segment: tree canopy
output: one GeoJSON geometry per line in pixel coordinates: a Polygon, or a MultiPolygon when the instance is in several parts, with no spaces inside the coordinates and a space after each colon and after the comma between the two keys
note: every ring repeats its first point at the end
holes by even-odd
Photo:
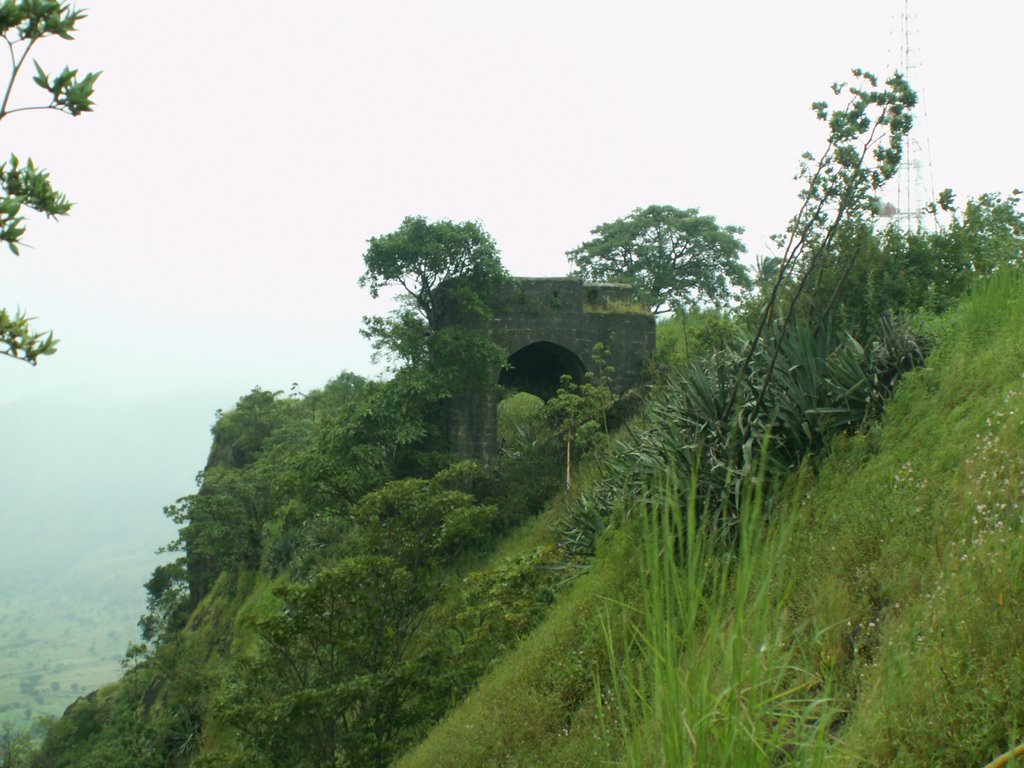
{"type": "MultiPolygon", "coordinates": [[[[33,60],[35,71],[33,82],[46,93],[46,98],[38,104],[12,106],[11,98],[15,83],[32,50],[41,39],[55,36],[70,41],[77,24],[85,15],[70,5],[50,0],[5,0],[0,6],[0,36],[8,45],[10,68],[0,107],[0,120],[20,111],[52,110],[75,116],[91,111],[94,85],[100,73],[95,72],[79,77],[77,70],[66,67],[56,75],[48,74],[33,60]]],[[[47,171],[37,167],[31,158],[24,162],[12,154],[8,160],[0,163],[0,242],[6,243],[11,252],[18,256],[25,231],[23,210],[31,209],[51,219],[66,215],[72,207],[65,195],[52,187],[47,171]]],[[[31,319],[24,310],[0,307],[0,354],[36,364],[38,357],[55,353],[57,341],[51,332],[38,332],[31,327],[31,319]]]]}
{"type": "Polygon", "coordinates": [[[505,275],[494,239],[476,222],[455,223],[448,220],[429,222],[425,217],[406,217],[396,231],[370,239],[368,248],[364,255],[366,270],[358,284],[367,288],[376,299],[381,289],[390,286],[398,286],[404,291],[406,308],[411,310],[433,331],[438,330],[444,309],[444,298],[456,290],[463,301],[488,294],[505,275]]]}
{"type": "Polygon", "coordinates": [[[488,300],[509,277],[502,266],[494,240],[477,222],[429,221],[423,217],[406,217],[397,231],[370,239],[364,258],[366,269],[359,282],[376,298],[385,287],[400,287],[399,307],[389,315],[365,317],[363,334],[372,341],[375,349],[406,365],[405,375],[419,374],[425,386],[442,399],[458,388],[484,388],[492,383],[493,369],[504,360],[504,351],[478,330],[490,315],[488,300]]]}
{"type": "Polygon", "coordinates": [[[582,279],[598,282],[616,280],[633,284],[637,300],[650,306],[655,313],[683,310],[704,304],[719,306],[727,302],[736,287],[749,287],[750,281],[746,268],[738,259],[746,248],[737,237],[744,230],[735,226],[720,226],[712,215],[703,215],[695,208],[683,210],[670,206],[653,205],[636,209],[626,216],[597,226],[592,232],[597,237],[566,253],[582,279]]]}
{"type": "Polygon", "coordinates": [[[336,561],[304,583],[283,584],[276,592],[283,610],[253,621],[260,642],[258,653],[234,663],[231,683],[220,704],[227,721],[242,733],[254,764],[301,766],[351,765],[383,766],[415,736],[408,724],[438,716],[444,707],[430,698],[435,688],[452,685],[435,669],[436,657],[445,651],[434,642],[417,642],[425,632],[424,615],[445,585],[446,567],[488,532],[498,508],[479,504],[471,494],[455,489],[477,470],[468,462],[438,473],[432,480],[410,479],[396,480],[366,495],[347,515],[351,527],[336,561]]]}

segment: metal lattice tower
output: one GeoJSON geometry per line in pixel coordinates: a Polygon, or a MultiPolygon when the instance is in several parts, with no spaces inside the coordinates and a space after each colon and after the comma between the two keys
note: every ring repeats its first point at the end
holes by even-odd
{"type": "Polygon", "coordinates": [[[902,158],[896,177],[896,203],[886,207],[886,211],[905,232],[938,227],[938,221],[926,206],[936,199],[932,178],[930,150],[926,128],[927,115],[923,92],[915,83],[915,72],[921,69],[918,52],[912,44],[913,31],[909,0],[902,0],[899,31],[899,58],[898,67],[918,94],[918,105],[914,117],[914,126],[904,142],[902,158]]]}

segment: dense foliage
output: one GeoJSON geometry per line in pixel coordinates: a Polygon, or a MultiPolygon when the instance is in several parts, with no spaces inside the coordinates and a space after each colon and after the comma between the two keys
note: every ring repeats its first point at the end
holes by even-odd
{"type": "Polygon", "coordinates": [[[719,306],[729,303],[735,290],[751,286],[746,267],[738,260],[746,249],[738,237],[744,230],[735,226],[719,226],[713,216],[703,215],[696,209],[681,210],[671,206],[651,206],[636,209],[626,216],[597,226],[592,232],[597,237],[566,253],[579,276],[588,281],[600,282],[619,281],[633,285],[636,299],[656,313],[676,312],[707,304],[719,306]]]}
{"type": "MultiPolygon", "coordinates": [[[[448,687],[435,673],[449,651],[448,643],[418,642],[427,610],[444,584],[445,568],[457,562],[461,553],[485,535],[497,512],[495,505],[476,505],[472,495],[455,489],[474,468],[461,465],[439,474],[431,481],[410,479],[391,482],[364,497],[348,514],[347,531],[330,566],[318,570],[308,582],[283,585],[274,592],[283,605],[280,612],[254,620],[253,628],[260,641],[258,654],[236,660],[227,676],[224,695],[219,701],[220,715],[243,735],[248,746],[242,765],[330,766],[338,755],[343,765],[383,765],[409,741],[408,727],[438,714],[448,687]]],[[[227,759],[209,757],[210,764],[224,765],[227,759]]]]}
{"type": "Polygon", "coordinates": [[[189,763],[213,765],[385,765],[461,696],[488,667],[496,653],[534,626],[551,597],[547,568],[553,551],[549,547],[489,567],[480,561],[502,535],[530,517],[558,484],[558,461],[551,461],[550,440],[484,469],[399,438],[380,423],[378,408],[392,386],[344,374],[321,390],[299,397],[256,389],[217,419],[209,464],[200,477],[201,489],[166,510],[180,525],[180,558],[157,568],[147,586],[150,612],[140,622],[146,644],[131,649],[122,683],[74,706],[74,714],[54,724],[32,765],[169,765],[189,763]],[[503,489],[528,476],[530,489],[512,496],[503,489]]]}
{"type": "Polygon", "coordinates": [[[363,258],[367,269],[359,281],[376,299],[383,288],[400,288],[399,307],[389,315],[365,317],[363,334],[371,340],[376,350],[405,365],[405,377],[418,373],[422,387],[442,396],[467,389],[485,391],[493,382],[493,373],[504,361],[503,349],[477,330],[491,317],[488,302],[508,278],[500,260],[494,240],[475,222],[428,221],[422,217],[407,217],[397,231],[371,239],[363,258]]]}
{"type": "Polygon", "coordinates": [[[749,332],[738,328],[722,347],[669,373],[661,387],[647,400],[640,425],[623,436],[605,459],[603,476],[575,499],[562,526],[562,549],[574,556],[593,556],[599,537],[614,514],[629,516],[658,490],[659,479],[675,473],[695,475],[703,512],[715,515],[728,525],[735,521],[744,486],[759,468],[775,478],[795,469],[806,456],[823,452],[834,436],[865,427],[878,416],[901,374],[923,363],[926,351],[921,339],[905,328],[889,326],[887,334],[866,345],[827,326],[791,326],[782,337],[780,325],[773,326],[757,343],[747,377],[736,380],[751,342],[749,332]],[[764,383],[774,357],[776,369],[765,389],[764,383]],[[764,390],[763,405],[753,415],[759,392],[764,390]],[[737,426],[744,423],[754,425],[747,436],[737,426]],[[734,390],[741,390],[733,404],[734,390]]]}
{"type": "MultiPolygon", "coordinates": [[[[815,301],[807,301],[800,309],[808,317],[823,311],[826,299],[832,299],[832,308],[843,325],[860,337],[880,332],[883,317],[900,314],[907,315],[919,310],[937,313],[945,312],[967,291],[974,280],[1007,267],[1024,265],[1024,231],[1019,210],[1021,200],[1019,191],[1009,195],[985,194],[967,201],[962,210],[955,205],[952,194],[947,190],[942,196],[943,210],[935,213],[950,219],[941,229],[912,231],[893,225],[880,230],[866,222],[846,225],[837,233],[834,246],[835,254],[815,278],[815,301]]],[[[794,290],[790,281],[785,290],[794,290]]]]}

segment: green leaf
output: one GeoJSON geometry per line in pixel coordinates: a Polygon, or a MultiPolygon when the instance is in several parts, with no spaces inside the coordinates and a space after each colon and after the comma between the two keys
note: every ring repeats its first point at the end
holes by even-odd
{"type": "Polygon", "coordinates": [[[50,85],[47,73],[43,70],[37,60],[32,60],[36,70],[36,74],[33,79],[35,83],[45,90],[50,91],[50,85]]]}

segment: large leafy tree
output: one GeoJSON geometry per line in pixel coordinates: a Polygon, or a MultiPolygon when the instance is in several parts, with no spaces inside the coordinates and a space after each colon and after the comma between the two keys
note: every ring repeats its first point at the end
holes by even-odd
{"type": "Polygon", "coordinates": [[[671,206],[652,206],[638,208],[626,216],[597,226],[592,232],[597,237],[566,253],[581,278],[594,281],[624,281],[633,284],[637,299],[650,306],[655,313],[685,310],[704,304],[719,306],[727,302],[736,287],[749,287],[750,281],[745,266],[738,260],[746,248],[737,237],[744,230],[735,226],[720,226],[713,216],[701,215],[697,209],[681,210],[671,206]]]}
{"type": "Polygon", "coordinates": [[[406,306],[420,318],[430,330],[437,330],[442,323],[447,294],[457,290],[462,300],[486,295],[505,275],[494,239],[476,222],[455,223],[448,220],[430,221],[423,217],[406,217],[395,232],[371,238],[364,256],[366,271],[359,281],[361,286],[368,287],[373,297],[377,298],[381,289],[390,286],[398,286],[405,292],[406,306]],[[465,295],[470,290],[474,296],[465,295]]]}
{"type": "Polygon", "coordinates": [[[376,350],[427,376],[421,380],[442,399],[460,388],[486,388],[494,368],[504,360],[504,350],[478,331],[490,315],[488,300],[508,277],[500,261],[494,239],[476,222],[429,221],[423,217],[406,217],[397,231],[371,239],[364,255],[366,271],[359,281],[376,299],[384,288],[400,288],[399,308],[389,315],[364,318],[363,334],[370,339],[376,350]]]}
{"type": "MultiPolygon", "coordinates": [[[[91,111],[94,85],[100,73],[95,72],[79,77],[78,71],[66,67],[55,75],[48,74],[35,60],[33,82],[47,94],[39,103],[14,106],[11,95],[35,45],[49,36],[70,40],[84,14],[70,4],[47,0],[4,0],[0,5],[0,34],[9,49],[9,71],[0,106],[0,120],[20,111],[52,110],[75,116],[91,111]]],[[[0,239],[15,255],[19,254],[25,231],[24,221],[26,208],[50,218],[57,218],[70,212],[71,204],[63,194],[52,187],[48,172],[36,166],[31,159],[24,162],[12,154],[8,160],[0,163],[0,239]]],[[[51,332],[38,332],[31,327],[31,320],[24,310],[0,307],[0,354],[35,364],[40,356],[49,355],[56,351],[56,340],[51,332]]]]}

